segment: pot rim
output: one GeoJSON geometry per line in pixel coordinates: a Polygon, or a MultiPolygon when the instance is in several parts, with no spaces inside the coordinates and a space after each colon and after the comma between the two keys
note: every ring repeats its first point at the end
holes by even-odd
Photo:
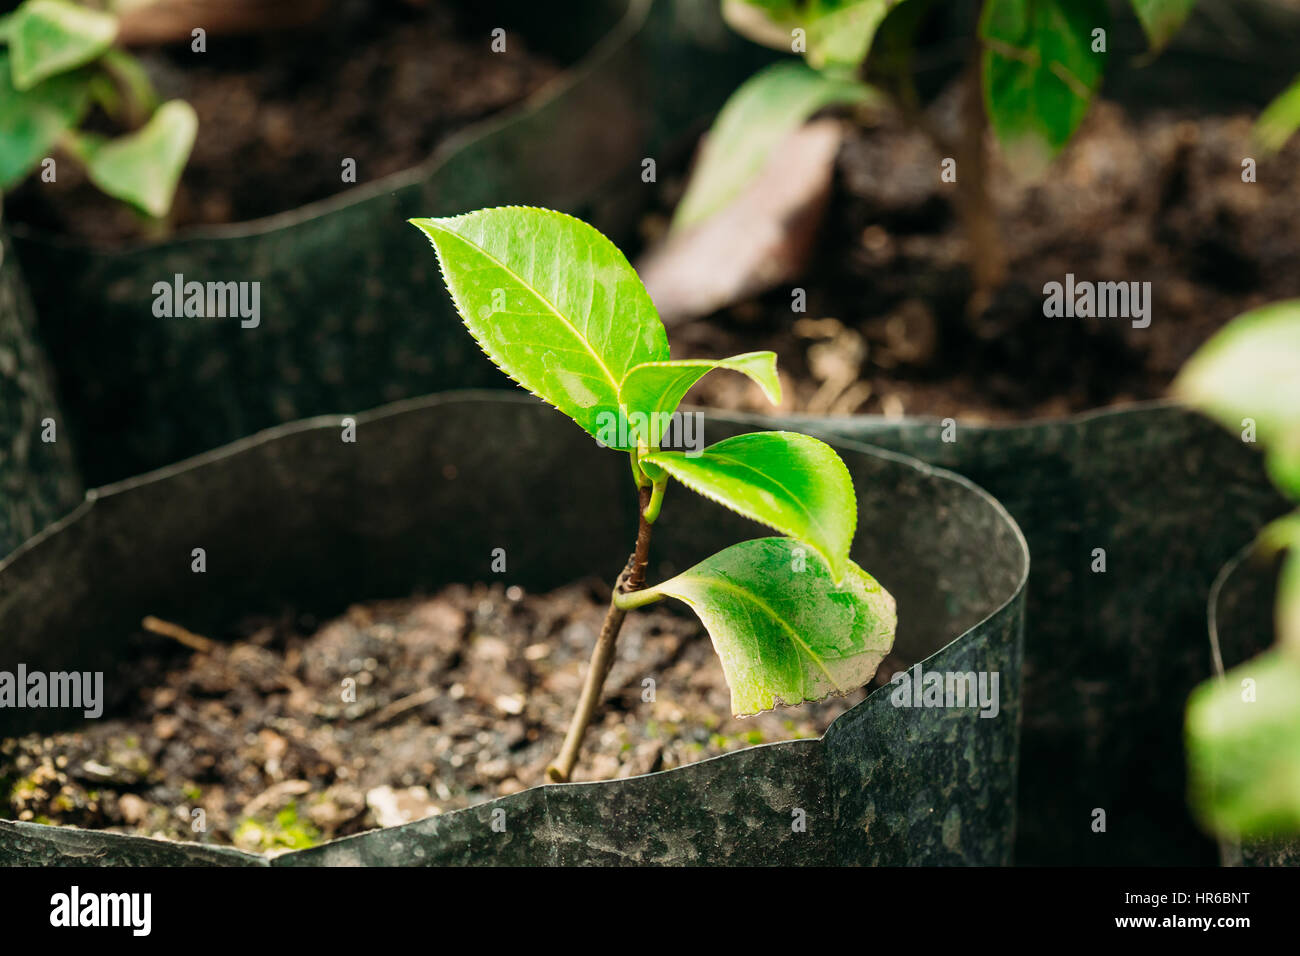
{"type": "Polygon", "coordinates": [[[430,155],[415,165],[369,182],[354,185],[342,192],[267,216],[237,222],[184,228],[163,239],[131,239],[106,245],[13,222],[7,224],[10,234],[29,242],[37,242],[57,249],[85,251],[107,256],[173,248],[194,241],[233,241],[275,232],[355,206],[431,178],[463,150],[560,98],[617,53],[641,31],[649,16],[654,0],[622,0],[626,8],[618,22],[589,48],[588,52],[524,99],[460,129],[441,141],[430,155]]]}
{"type": "MultiPolygon", "coordinates": [[[[316,416],[278,425],[169,465],[85,492],[82,504],[23,543],[0,562],[0,577],[26,554],[86,515],[101,500],[169,479],[294,434],[324,428],[336,428],[341,414],[316,416]]],[[[921,666],[948,650],[1024,599],[1030,568],[1029,546],[1017,522],[997,499],[969,479],[948,469],[934,466],[907,455],[861,442],[834,437],[824,438],[829,445],[899,463],[923,475],[952,482],[981,500],[1012,530],[1020,553],[1021,571],[1005,599],[969,627],[916,662],[921,666]]],[[[882,685],[833,721],[820,736],[768,742],[717,755],[682,766],[608,781],[585,781],[544,784],[439,815],[437,820],[449,820],[458,814],[477,813],[535,791],[547,792],[551,788],[590,788],[691,771],[698,766],[768,748],[800,748],[823,744],[835,726],[877,694],[890,692],[889,685],[882,685]]],[[[467,402],[546,406],[541,401],[523,393],[491,389],[440,392],[386,404],[360,413],[346,414],[360,425],[414,411],[467,402]]],[[[13,827],[44,840],[71,830],[127,841],[146,841],[164,847],[191,847],[228,850],[255,864],[266,864],[279,857],[307,851],[277,850],[255,853],[230,847],[67,826],[0,820],[0,830],[13,827]]],[[[771,424],[771,416],[701,409],[728,422],[745,425],[771,424]]],[[[416,821],[392,827],[377,828],[323,842],[312,849],[342,844],[384,830],[394,831],[428,822],[416,821]]]]}
{"type": "MultiPolygon", "coordinates": [[[[963,428],[994,432],[1049,425],[1083,425],[1099,419],[1149,412],[1188,408],[1185,404],[1171,398],[1158,398],[1123,402],[1090,408],[1060,416],[1039,416],[1010,420],[963,423],[963,428]]],[[[857,414],[825,416],[804,412],[782,413],[781,418],[795,424],[815,424],[820,427],[837,427],[873,421],[885,428],[920,424],[938,426],[948,417],[963,422],[959,416],[907,415],[892,419],[878,414],[857,414]]]]}

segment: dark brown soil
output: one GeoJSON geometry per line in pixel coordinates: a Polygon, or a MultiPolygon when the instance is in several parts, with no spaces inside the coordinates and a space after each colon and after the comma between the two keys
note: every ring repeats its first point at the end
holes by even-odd
{"type": "MultiPolygon", "coordinates": [[[[448,135],[523,99],[559,73],[559,65],[529,50],[523,36],[510,32],[505,53],[490,51],[490,30],[448,1],[414,5],[390,0],[352,0],[332,5],[323,21],[295,31],[248,37],[209,37],[207,53],[192,53],[188,45],[148,54],[145,61],[163,99],[182,98],[193,104],[199,116],[198,139],[181,181],[171,219],[173,227],[239,222],[288,210],[352,187],[342,179],[342,160],[356,160],[356,183],[370,182],[424,161],[448,135]]],[[[135,213],[97,192],[74,162],[60,162],[56,184],[30,178],[5,199],[7,218],[56,232],[107,242],[142,235],[142,221],[135,213]]]]}
{"type": "MultiPolygon", "coordinates": [[[[608,590],[593,582],[534,596],[502,585],[452,586],[431,597],[358,605],[318,629],[284,620],[248,623],[241,639],[177,660],[178,646],[158,637],[157,654],[138,667],[142,690],[128,714],[89,722],[78,731],[0,741],[0,816],[235,845],[257,850],[291,847],[467,806],[544,783],[544,770],[559,748],[608,599],[608,590]],[[194,832],[195,809],[204,810],[206,831],[194,832]]],[[[653,607],[628,616],[600,712],[588,735],[575,780],[607,779],[671,768],[751,745],[818,734],[866,692],[741,720],[730,716],[729,693],[709,639],[693,618],[653,607]],[[652,700],[646,700],[646,679],[654,681],[652,700]]],[[[897,662],[887,659],[880,674],[898,670],[897,662]]]]}
{"type": "MultiPolygon", "coordinates": [[[[798,285],[808,289],[808,311],[793,315],[789,286],[670,331],[675,357],[714,356],[759,349],[775,350],[787,379],[786,409],[819,413],[954,416],[968,422],[1059,415],[1163,395],[1178,368],[1199,344],[1233,316],[1263,303],[1300,295],[1300,141],[1258,165],[1258,182],[1242,183],[1242,159],[1252,154],[1249,115],[1189,119],[1168,113],[1134,120],[1113,104],[1101,102],[1043,181],[1028,185],[1003,164],[994,171],[994,193],[1010,265],[1009,279],[986,312],[973,321],[965,314],[971,287],[951,185],[939,182],[940,157],[926,137],[893,118],[851,133],[839,157],[835,189],[813,269],[798,285]],[[1063,281],[1068,272],[1080,280],[1152,282],[1151,327],[1139,330],[1123,320],[1046,318],[1043,284],[1063,281]]],[[[766,401],[740,377],[719,375],[704,378],[693,400],[721,407],[769,412],[766,401]]],[[[651,234],[661,227],[662,218],[646,223],[651,234]]],[[[676,198],[671,187],[664,192],[665,207],[676,198]]]]}

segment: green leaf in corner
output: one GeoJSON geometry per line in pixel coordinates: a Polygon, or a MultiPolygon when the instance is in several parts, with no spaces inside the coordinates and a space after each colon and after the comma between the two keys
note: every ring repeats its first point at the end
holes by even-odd
{"type": "Polygon", "coordinates": [[[448,290],[465,325],[489,358],[516,382],[565,413],[597,438],[620,413],[618,389],[628,371],[639,364],[669,359],[666,331],[644,286],[622,253],[596,229],[568,215],[532,207],[504,207],[477,211],[451,218],[410,220],[433,243],[448,290]]]}
{"type": "Polygon", "coordinates": [[[1300,127],[1300,79],[1298,79],[1267,106],[1258,119],[1253,132],[1254,139],[1267,154],[1276,153],[1300,127]]]}
{"type": "Polygon", "coordinates": [[[1234,837],[1267,837],[1300,831],[1300,662],[1295,655],[1274,649],[1196,688],[1188,702],[1186,732],[1190,795],[1193,809],[1203,825],[1219,834],[1234,837]]]}
{"type": "Polygon", "coordinates": [[[695,458],[681,452],[658,452],[644,457],[693,490],[741,514],[811,546],[827,561],[835,581],[841,581],[850,565],[848,554],[856,527],[857,505],[851,478],[844,463],[829,445],[810,436],[788,432],[758,432],[732,437],[708,447],[695,458]]]}
{"type": "Polygon", "coordinates": [[[721,110],[704,143],[684,195],[675,212],[671,228],[676,232],[700,223],[733,201],[766,165],[776,147],[817,111],[831,105],[865,102],[877,94],[869,87],[853,79],[828,77],[799,62],[784,61],[768,66],[739,87],[721,110]]]}
{"type": "Polygon", "coordinates": [[[1237,317],[1203,344],[1184,366],[1171,388],[1175,396],[1201,409],[1230,430],[1238,433],[1253,423],[1258,441],[1268,447],[1275,444],[1289,448],[1300,436],[1300,298],[1266,305],[1237,317]]]}
{"type": "Polygon", "coordinates": [[[89,108],[89,89],[85,78],[78,73],[67,73],[52,77],[34,88],[20,93],[12,86],[8,51],[0,51],[0,189],[6,189],[20,181],[43,159],[51,155],[64,133],[78,124],[89,108]]]}
{"type": "Polygon", "coordinates": [[[1135,12],[1147,35],[1152,49],[1157,51],[1163,48],[1169,40],[1181,27],[1195,6],[1197,0],[1131,0],[1135,12]]]}
{"type": "MultiPolygon", "coordinates": [[[[703,359],[679,360],[643,363],[628,370],[619,387],[619,401],[627,411],[639,435],[638,417],[644,415],[644,422],[655,423],[659,416],[668,415],[675,411],[690,388],[712,369],[725,369],[742,373],[758,384],[769,401],[779,405],[781,398],[781,385],[776,369],[776,354],[762,350],[717,360],[703,359]]],[[[640,435],[652,449],[658,444],[650,436],[640,435]]]]}
{"type": "Polygon", "coordinates": [[[7,28],[12,60],[13,85],[19,90],[28,90],[47,78],[79,67],[97,58],[111,46],[117,34],[117,19],[112,15],[63,0],[29,0],[14,12],[7,28]]]}
{"type": "Polygon", "coordinates": [[[194,109],[185,101],[173,100],[161,105],[146,125],[133,132],[111,140],[84,134],[77,138],[77,152],[96,186],[109,195],[133,205],[149,215],[160,219],[170,208],[180,176],[194,143],[198,122],[194,109]]]}
{"type": "Polygon", "coordinates": [[[850,562],[843,583],[836,585],[825,563],[788,538],[765,538],[743,542],[717,553],[689,570],[646,592],[646,596],[667,595],[682,601],[693,609],[708,630],[731,690],[733,713],[739,716],[849,692],[868,683],[892,645],[897,617],[894,599],[862,569],[850,562]]]}
{"type": "Polygon", "coordinates": [[[981,16],[979,31],[984,48],[982,66],[985,101],[991,125],[1000,143],[1014,159],[1030,167],[1042,167],[1063,148],[1082,121],[1101,80],[1106,54],[1093,51],[1093,30],[1107,27],[1110,17],[1104,0],[988,0],[981,16]]]}

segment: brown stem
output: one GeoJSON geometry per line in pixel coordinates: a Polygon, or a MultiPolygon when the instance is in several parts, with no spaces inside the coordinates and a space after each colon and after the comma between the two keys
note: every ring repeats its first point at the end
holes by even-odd
{"type": "Polygon", "coordinates": [[[142,621],[142,627],[153,633],[168,637],[198,652],[206,654],[212,652],[217,645],[212,640],[189,631],[179,625],[148,615],[142,621]]]}
{"type": "Polygon", "coordinates": [[[981,58],[977,47],[969,68],[965,86],[958,166],[959,171],[958,204],[966,235],[969,259],[973,282],[972,296],[968,303],[968,315],[976,317],[986,309],[997,289],[1005,279],[1006,261],[995,209],[989,191],[989,159],[986,147],[987,119],[982,96],[981,73],[981,58]]]}
{"type": "MultiPolygon", "coordinates": [[[[611,597],[611,603],[595,645],[579,700],[558,756],[547,769],[547,777],[554,782],[568,782],[578,757],[585,734],[599,703],[604,683],[613,664],[616,642],[627,612],[617,607],[611,597]]],[[[644,516],[651,499],[651,487],[639,488],[639,523],[635,549],[615,584],[614,591],[628,593],[644,587],[652,525],[644,516]]]]}

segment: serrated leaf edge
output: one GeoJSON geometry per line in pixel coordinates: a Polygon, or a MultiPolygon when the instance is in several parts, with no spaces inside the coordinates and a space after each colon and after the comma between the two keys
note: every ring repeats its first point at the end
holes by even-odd
{"type": "MultiPolygon", "coordinates": [[[[854,692],[861,687],[842,688],[830,674],[823,663],[812,652],[789,624],[764,602],[759,601],[781,624],[783,629],[792,634],[831,682],[832,688],[817,697],[802,697],[797,700],[788,701],[779,694],[772,694],[772,706],[751,711],[732,709],[733,716],[740,718],[750,717],[775,711],[778,707],[794,707],[809,703],[816,703],[834,697],[844,697],[854,692]]],[[[702,616],[697,602],[665,590],[666,586],[676,581],[688,578],[711,582],[715,579],[694,575],[688,570],[648,590],[677,600],[691,608],[707,631],[720,662],[722,658],[712,632],[702,616]]],[[[882,661],[897,640],[897,603],[895,598],[872,576],[850,559],[848,564],[859,572],[873,584],[877,592],[887,599],[893,611],[893,623],[890,629],[890,646],[882,652],[882,661]]],[[[773,540],[760,538],[751,541],[773,540]]],[[[840,582],[836,582],[836,588],[840,589],[840,582]]]]}
{"type": "MultiPolygon", "coordinates": [[[[498,211],[517,211],[542,212],[573,221],[593,229],[591,225],[576,217],[548,207],[514,204],[502,206],[487,207],[454,216],[438,217],[411,217],[406,221],[418,229],[434,249],[440,278],[446,291],[452,299],[462,325],[469,331],[460,302],[450,284],[441,252],[433,238],[421,224],[427,222],[444,222],[466,218],[476,213],[498,211]]],[[[529,387],[501,364],[471,331],[470,337],[480,351],[495,368],[525,391],[559,413],[567,417],[586,432],[592,434],[582,423],[539,393],[529,387]]],[[[545,299],[551,309],[571,327],[570,323],[545,299]]],[[[616,396],[621,383],[613,382],[616,396]]],[[[607,377],[613,378],[606,368],[607,377]]],[[[605,368],[603,360],[600,365],[605,368]]],[[[616,449],[622,451],[630,449],[616,449]]]]}
{"type": "MultiPolygon", "coordinates": [[[[665,469],[675,479],[694,492],[711,501],[742,517],[778,531],[787,538],[807,545],[825,560],[834,582],[838,586],[842,584],[847,572],[847,567],[837,578],[831,557],[815,544],[774,523],[741,511],[709,491],[684,478],[672,473],[658,458],[669,455],[670,460],[685,456],[679,452],[657,452],[642,459],[665,469]]],[[[835,457],[843,468],[848,481],[854,507],[853,508],[849,538],[851,542],[857,531],[857,504],[856,489],[853,483],[852,475],[836,452],[835,457]]],[[[796,436],[802,439],[809,439],[824,445],[834,451],[830,446],[816,438],[796,432],[780,431],[754,432],[745,434],[775,434],[783,437],[796,436]]],[[[791,498],[799,502],[807,514],[813,515],[803,504],[801,499],[791,493],[791,498]]],[[[845,564],[852,564],[851,558],[845,555],[845,564]]],[[[752,466],[745,465],[752,470],[759,471],[752,466]]],[[[708,453],[707,447],[703,452],[708,453]]]]}
{"type": "Polygon", "coordinates": [[[776,353],[770,350],[756,350],[718,359],[703,359],[659,360],[641,363],[628,369],[618,387],[620,404],[627,405],[623,400],[623,387],[631,373],[638,369],[650,367],[683,368],[703,367],[705,371],[695,382],[702,380],[711,371],[732,371],[745,376],[757,385],[771,404],[779,406],[783,394],[780,379],[776,367],[777,358],[776,353]],[[775,382],[775,393],[763,382],[745,371],[723,364],[756,355],[770,355],[773,375],[775,382]]]}

